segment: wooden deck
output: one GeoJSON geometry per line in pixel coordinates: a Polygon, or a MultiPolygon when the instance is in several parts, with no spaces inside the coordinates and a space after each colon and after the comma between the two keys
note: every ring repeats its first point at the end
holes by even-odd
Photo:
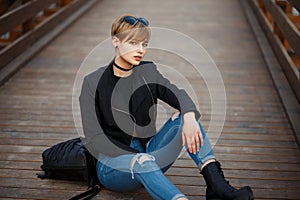
{"type": "MultiPolygon", "coordinates": [[[[223,165],[226,176],[232,185],[238,187],[249,184],[253,189],[256,199],[300,199],[300,152],[290,125],[254,35],[248,23],[238,0],[217,0],[185,1],[175,0],[171,1],[121,1],[103,0],[98,3],[62,34],[54,40],[6,83],[0,89],[0,199],[66,199],[86,189],[85,183],[53,180],[39,180],[35,174],[40,171],[42,151],[51,145],[70,138],[77,137],[72,114],[72,90],[76,73],[85,56],[101,41],[108,38],[110,26],[113,20],[122,13],[129,12],[148,18],[153,27],[165,27],[179,31],[191,37],[201,44],[206,49],[218,66],[225,84],[227,99],[227,112],[225,124],[222,134],[214,148],[217,156],[223,165]]],[[[203,179],[187,156],[183,155],[167,173],[168,177],[192,200],[205,199],[205,184],[203,179]]],[[[143,189],[136,192],[122,194],[104,190],[94,199],[152,199],[143,189]]],[[[210,104],[207,97],[201,95],[201,86],[197,89],[202,115],[202,121],[206,128],[209,121],[210,104]]]]}

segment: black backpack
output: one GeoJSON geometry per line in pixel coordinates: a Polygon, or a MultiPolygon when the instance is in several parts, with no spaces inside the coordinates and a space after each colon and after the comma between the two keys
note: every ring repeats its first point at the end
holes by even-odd
{"type": "Polygon", "coordinates": [[[85,181],[88,186],[88,190],[81,194],[77,195],[69,200],[78,200],[84,198],[85,200],[92,199],[101,189],[101,185],[98,179],[96,170],[96,166],[97,160],[89,152],[83,144],[82,140],[79,138],[74,138],[57,144],[47,149],[42,153],[43,163],[40,168],[45,172],[42,174],[38,174],[38,177],[42,179],[46,178],[53,179],[69,180],[80,181],[85,181]]]}

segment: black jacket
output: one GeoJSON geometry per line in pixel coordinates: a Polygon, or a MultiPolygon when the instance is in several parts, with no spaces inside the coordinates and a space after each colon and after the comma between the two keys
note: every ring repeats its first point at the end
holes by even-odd
{"type": "MultiPolygon", "coordinates": [[[[132,74],[128,77],[122,78],[116,82],[114,78],[112,63],[105,67],[101,68],[85,77],[80,97],[80,103],[84,134],[88,138],[94,138],[94,135],[105,134],[110,141],[123,149],[129,151],[133,150],[129,146],[133,137],[140,138],[143,144],[156,134],[156,106],[158,98],[174,108],[180,110],[182,115],[191,111],[195,112],[197,120],[200,115],[191,99],[185,91],[186,90],[179,89],[167,79],[162,76],[153,62],[141,62],[139,66],[135,67],[132,74]],[[98,123],[98,125],[92,124],[93,123],[98,123]]],[[[92,139],[93,143],[99,140],[92,139]]]]}

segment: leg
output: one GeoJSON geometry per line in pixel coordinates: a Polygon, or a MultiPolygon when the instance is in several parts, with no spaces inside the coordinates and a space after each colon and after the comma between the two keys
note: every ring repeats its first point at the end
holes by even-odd
{"type": "Polygon", "coordinates": [[[243,187],[239,189],[236,189],[230,185],[228,181],[226,181],[223,172],[221,168],[221,164],[215,160],[215,157],[209,141],[202,126],[199,121],[199,125],[203,136],[204,146],[201,147],[200,151],[195,154],[190,153],[187,149],[191,157],[197,165],[207,184],[206,197],[207,200],[253,200],[253,192],[249,186],[243,187]]]}
{"type": "Polygon", "coordinates": [[[185,197],[164,175],[158,166],[155,162],[155,158],[148,154],[140,153],[135,155],[134,154],[118,156],[113,158],[109,157],[101,157],[99,162],[97,164],[97,168],[98,176],[100,181],[105,187],[114,191],[118,191],[122,192],[127,191],[138,189],[144,186],[151,196],[155,199],[165,199],[176,200],[180,198],[184,199],[185,197]]]}
{"type": "MultiPolygon", "coordinates": [[[[172,163],[176,160],[182,149],[182,131],[183,122],[182,117],[179,113],[175,113],[164,125],[152,139],[148,142],[146,152],[151,154],[155,156],[158,161],[157,162],[161,168],[165,171],[170,167],[172,163]]],[[[189,153],[192,158],[195,162],[200,170],[204,166],[210,162],[215,161],[215,157],[209,141],[202,126],[199,121],[200,130],[203,134],[204,144],[200,151],[195,154],[189,153]]]]}
{"type": "MultiPolygon", "coordinates": [[[[199,121],[199,125],[202,133],[203,134],[204,146],[201,147],[200,151],[195,154],[193,154],[188,151],[189,154],[196,164],[203,175],[207,184],[206,198],[211,200],[215,199],[216,200],[226,199],[227,200],[249,200],[253,199],[253,194],[250,187],[244,187],[238,190],[229,185],[224,176],[221,168],[220,167],[220,163],[216,161],[211,145],[200,122],[199,121]]],[[[178,117],[174,117],[166,122],[166,123],[158,133],[148,142],[147,146],[146,151],[153,155],[157,158],[161,158],[160,162],[158,162],[160,167],[163,166],[166,170],[175,161],[181,150],[182,139],[181,135],[182,123],[182,117],[179,115],[178,117]]]]}
{"type": "Polygon", "coordinates": [[[179,112],[177,112],[172,115],[172,116],[161,128],[147,144],[147,152],[154,152],[159,150],[163,148],[167,145],[180,133],[181,136],[182,120],[182,118],[179,112]]]}
{"type": "Polygon", "coordinates": [[[213,151],[209,140],[202,125],[201,125],[200,121],[198,122],[203,138],[203,140],[204,144],[199,151],[195,154],[189,152],[188,148],[186,148],[190,156],[198,167],[200,171],[201,171],[203,167],[207,165],[208,163],[213,162],[216,160],[215,156],[213,151]]]}
{"type": "MultiPolygon", "coordinates": [[[[163,126],[153,138],[149,141],[147,145],[146,152],[154,155],[157,160],[157,163],[164,169],[168,168],[176,159],[180,153],[182,149],[182,131],[183,122],[182,117],[179,113],[175,113],[163,126]]],[[[200,170],[205,165],[212,161],[215,161],[215,157],[209,141],[202,126],[199,121],[200,130],[203,134],[204,146],[202,146],[200,151],[195,154],[189,153],[191,157],[194,161],[200,170]]]]}
{"type": "Polygon", "coordinates": [[[146,152],[154,156],[155,156],[157,164],[159,165],[163,172],[167,171],[177,158],[180,153],[182,149],[182,140],[181,136],[182,122],[182,118],[179,112],[177,112],[167,121],[153,138],[147,143],[146,148],[146,152]]]}

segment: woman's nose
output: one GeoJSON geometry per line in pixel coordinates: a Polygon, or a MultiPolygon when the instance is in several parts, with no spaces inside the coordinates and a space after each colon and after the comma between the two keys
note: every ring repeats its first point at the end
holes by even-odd
{"type": "Polygon", "coordinates": [[[143,44],[139,44],[138,47],[138,51],[142,53],[145,51],[145,46],[144,48],[143,44]]]}

